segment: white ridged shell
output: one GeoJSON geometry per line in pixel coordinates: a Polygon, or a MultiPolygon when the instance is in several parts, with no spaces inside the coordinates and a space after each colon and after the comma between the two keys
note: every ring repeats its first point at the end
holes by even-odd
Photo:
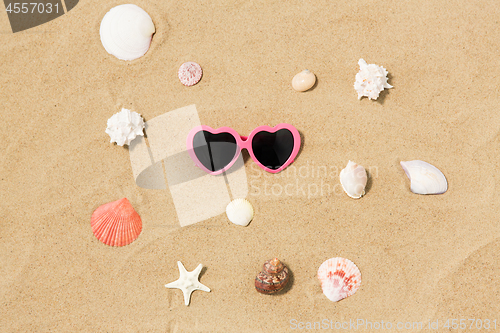
{"type": "Polygon", "coordinates": [[[361,284],[361,274],[359,269],[353,262],[348,259],[337,257],[329,259],[322,263],[318,270],[317,276],[320,281],[323,292],[330,301],[336,302],[352,295],[358,290],[361,284]]]}
{"type": "Polygon", "coordinates": [[[242,226],[247,226],[253,218],[254,214],[253,208],[249,201],[245,199],[235,199],[227,205],[226,209],[226,213],[229,220],[233,223],[242,226]]]}
{"type": "Polygon", "coordinates": [[[411,161],[401,161],[400,164],[411,182],[411,192],[418,194],[441,194],[447,191],[448,187],[447,180],[442,172],[434,166],[426,162],[419,160],[415,160],[411,161]]]}
{"type": "Polygon", "coordinates": [[[155,31],[155,27],[150,16],[144,10],[137,6],[132,4],[123,4],[115,7],[105,14],[100,26],[100,35],[102,43],[107,52],[122,60],[133,60],[142,56],[148,51],[152,37],[155,31]]]}
{"type": "Polygon", "coordinates": [[[346,167],[341,171],[339,176],[341,184],[344,190],[349,197],[356,199],[361,198],[365,193],[365,189],[367,181],[367,175],[366,171],[363,166],[357,164],[351,161],[349,161],[346,167]]]}

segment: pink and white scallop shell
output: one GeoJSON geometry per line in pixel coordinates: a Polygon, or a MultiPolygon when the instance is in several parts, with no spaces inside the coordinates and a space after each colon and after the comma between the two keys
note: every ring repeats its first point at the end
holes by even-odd
{"type": "Polygon", "coordinates": [[[203,73],[202,69],[200,65],[194,62],[186,62],[181,65],[178,71],[178,75],[179,79],[183,85],[187,86],[191,86],[197,84],[201,79],[203,73]]]}
{"type": "Polygon", "coordinates": [[[354,294],[359,288],[361,284],[361,273],[357,266],[351,261],[347,259],[339,257],[329,259],[322,263],[318,270],[318,279],[320,280],[323,292],[328,299],[334,302],[336,302],[354,294]]]}

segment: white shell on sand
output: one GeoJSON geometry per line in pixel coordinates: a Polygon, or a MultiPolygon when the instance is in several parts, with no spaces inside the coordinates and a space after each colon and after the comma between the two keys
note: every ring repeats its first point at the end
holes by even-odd
{"type": "Polygon", "coordinates": [[[447,180],[442,172],[434,166],[426,162],[419,160],[415,160],[411,161],[401,161],[400,164],[411,182],[411,192],[418,194],[441,194],[447,191],[448,187],[447,180]]]}
{"type": "Polygon", "coordinates": [[[356,80],[354,84],[354,87],[358,94],[358,99],[364,96],[375,100],[379,97],[379,93],[385,88],[390,88],[394,87],[387,83],[388,78],[387,77],[388,73],[386,69],[380,66],[373,64],[367,64],[365,60],[360,59],[358,63],[360,67],[360,71],[356,75],[356,80]]]}
{"type": "Polygon", "coordinates": [[[245,199],[235,199],[227,205],[226,209],[226,213],[229,220],[233,223],[242,226],[247,226],[253,218],[254,214],[253,208],[249,201],[245,199]]]}
{"type": "Polygon", "coordinates": [[[150,16],[144,10],[137,6],[132,4],[123,4],[115,7],[105,14],[100,26],[100,35],[102,43],[107,52],[122,60],[134,60],[144,55],[148,50],[151,42],[152,36],[155,32],[155,27],[150,16]]]}
{"type": "Polygon", "coordinates": [[[107,124],[106,133],[108,133],[111,139],[110,142],[116,142],[118,146],[123,146],[125,144],[129,145],[132,140],[136,138],[137,134],[143,136],[144,123],[143,119],[140,114],[136,112],[132,112],[127,109],[123,108],[120,112],[115,114],[110,118],[108,119],[107,124]]]}
{"type": "Polygon", "coordinates": [[[365,189],[367,181],[367,175],[366,171],[363,166],[357,164],[351,161],[349,161],[346,167],[341,171],[339,176],[341,184],[344,190],[349,197],[356,199],[361,198],[365,193],[365,189]]]}
{"type": "Polygon", "coordinates": [[[352,295],[358,290],[361,284],[361,273],[357,266],[353,262],[348,259],[337,257],[329,259],[322,263],[318,270],[317,276],[320,281],[323,292],[330,301],[336,302],[352,295]]]}
{"type": "Polygon", "coordinates": [[[316,78],[315,74],[306,69],[299,73],[294,76],[292,80],[292,85],[293,89],[297,91],[302,92],[306,91],[313,87],[316,82],[316,78]]]}

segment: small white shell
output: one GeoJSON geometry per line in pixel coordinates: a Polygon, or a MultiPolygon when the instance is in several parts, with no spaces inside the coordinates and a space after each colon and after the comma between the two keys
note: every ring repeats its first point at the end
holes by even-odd
{"type": "Polygon", "coordinates": [[[254,214],[253,208],[249,201],[245,199],[235,199],[227,205],[226,209],[226,213],[229,220],[233,223],[242,226],[247,226],[253,218],[254,214]]]}
{"type": "Polygon", "coordinates": [[[120,112],[113,115],[107,122],[107,127],[105,132],[109,135],[111,139],[110,142],[116,142],[118,146],[123,146],[125,144],[129,145],[131,141],[135,139],[137,135],[143,136],[144,123],[143,119],[140,114],[136,112],[132,112],[127,109],[123,108],[120,112]]]}
{"type": "Polygon", "coordinates": [[[122,60],[133,60],[142,56],[148,51],[152,37],[155,31],[155,27],[150,16],[144,10],[137,6],[132,4],[123,4],[115,7],[105,14],[100,26],[100,35],[102,43],[107,52],[122,60]]]}
{"type": "Polygon", "coordinates": [[[346,167],[341,171],[339,176],[341,184],[344,190],[349,197],[356,199],[361,198],[365,193],[365,189],[367,181],[367,175],[366,171],[363,166],[357,164],[351,161],[349,161],[346,167]]]}
{"type": "Polygon", "coordinates": [[[370,99],[376,100],[379,96],[379,94],[384,88],[388,89],[394,87],[387,83],[388,79],[387,76],[388,72],[384,67],[373,64],[367,64],[365,60],[361,59],[357,62],[360,67],[360,71],[356,75],[356,79],[354,85],[354,87],[358,94],[358,99],[361,99],[364,95],[370,99]]]}
{"type": "Polygon", "coordinates": [[[412,161],[401,161],[400,163],[407,176],[411,182],[411,192],[418,194],[441,194],[447,191],[448,187],[447,181],[443,173],[434,166],[426,162],[419,160],[414,160],[412,161]]]}
{"type": "Polygon", "coordinates": [[[313,73],[306,69],[299,73],[294,76],[292,80],[292,85],[293,89],[297,91],[302,92],[306,91],[313,87],[316,82],[316,77],[313,73]]]}

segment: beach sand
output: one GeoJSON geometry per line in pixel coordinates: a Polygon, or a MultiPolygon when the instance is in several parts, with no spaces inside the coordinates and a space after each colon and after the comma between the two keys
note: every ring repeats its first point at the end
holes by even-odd
{"type": "Polygon", "coordinates": [[[120,61],[103,50],[98,30],[105,12],[123,2],[82,0],[73,10],[49,23],[13,34],[3,7],[0,16],[0,95],[3,123],[0,139],[0,327],[6,332],[285,332],[320,325],[356,322],[358,332],[371,331],[368,322],[408,326],[400,331],[415,332],[437,321],[441,332],[447,319],[488,319],[500,326],[499,196],[500,103],[499,8],[495,1],[396,1],[217,1],[212,3],[199,1],[133,2],[151,15],[157,30],[146,56],[131,62],[120,61]],[[276,175],[260,170],[244,151],[249,200],[255,208],[255,217],[248,227],[233,226],[223,214],[180,228],[170,190],[147,190],[136,185],[127,148],[111,144],[105,131],[107,119],[124,107],[142,114],[146,121],[186,105],[195,105],[202,124],[216,128],[229,125],[244,136],[260,125],[292,124],[302,133],[302,150],[291,167],[276,175]],[[128,246],[114,249],[99,242],[90,229],[90,216],[98,206],[126,196],[142,218],[143,230],[138,239],[128,246]],[[353,296],[333,304],[323,294],[315,273],[323,261],[339,255],[355,262],[362,274],[362,286],[353,296]],[[399,161],[421,159],[438,167],[447,177],[449,188],[445,195],[414,195],[399,161]],[[378,100],[358,99],[353,86],[360,58],[387,68],[392,89],[383,91],[378,100]],[[278,256],[292,271],[291,285],[282,293],[270,296],[256,293],[253,283],[265,260],[278,256]],[[339,187],[338,173],[351,160],[362,165],[371,173],[366,195],[359,200],[350,199],[339,187]],[[201,280],[212,292],[195,291],[187,308],[180,290],[163,287],[179,277],[178,259],[191,271],[203,263],[201,280]],[[181,85],[176,75],[180,64],[192,60],[203,66],[203,79],[192,88],[181,85]],[[292,76],[306,68],[317,74],[318,83],[312,90],[300,94],[291,88],[292,76]]]}

